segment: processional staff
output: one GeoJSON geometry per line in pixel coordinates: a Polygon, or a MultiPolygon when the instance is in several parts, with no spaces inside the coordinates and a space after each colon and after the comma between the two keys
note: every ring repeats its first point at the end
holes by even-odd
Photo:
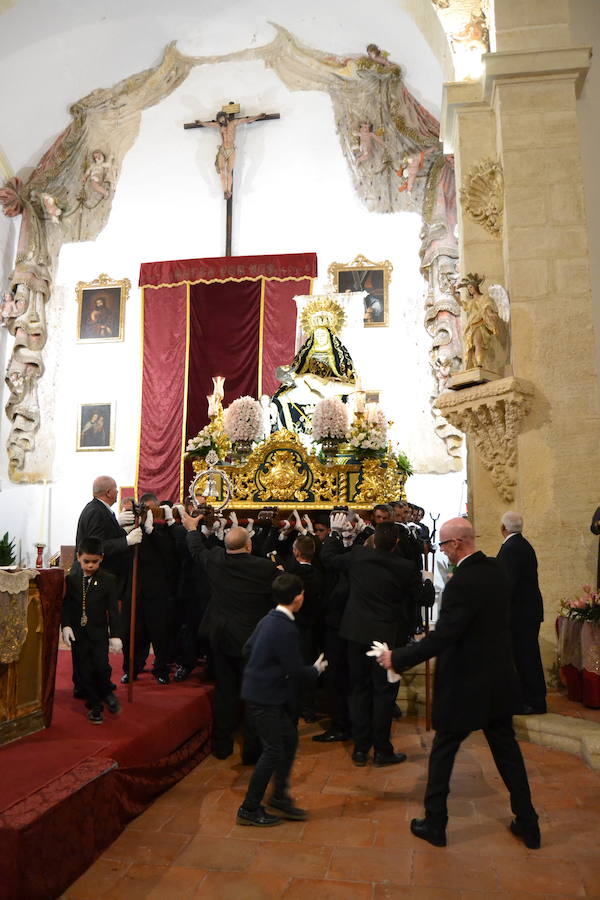
{"type": "MultiPolygon", "coordinates": [[[[426,730],[431,730],[432,726],[431,680],[431,673],[430,660],[428,659],[425,664],[425,689],[426,697],[425,708],[426,730]]],[[[439,513],[435,518],[430,512],[430,516],[433,526],[430,537],[431,555],[431,570],[434,583],[435,583],[435,565],[436,543],[435,545],[436,536],[437,522],[440,517],[439,513]]],[[[430,628],[430,623],[429,619],[430,613],[429,607],[426,608],[425,633],[428,636],[430,628]]]]}
{"type": "Polygon", "coordinates": [[[278,113],[270,114],[262,113],[258,115],[235,118],[240,109],[240,104],[229,102],[216,115],[214,120],[203,121],[197,120],[193,122],[184,124],[184,129],[212,127],[220,128],[221,142],[218,148],[215,162],[215,166],[222,182],[225,200],[227,201],[225,255],[231,257],[232,213],[233,189],[233,173],[236,155],[235,134],[238,125],[280,118],[278,113]]]}

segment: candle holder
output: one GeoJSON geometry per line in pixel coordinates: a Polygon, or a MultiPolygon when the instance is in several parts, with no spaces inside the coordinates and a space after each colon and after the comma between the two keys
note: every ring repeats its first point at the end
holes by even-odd
{"type": "Polygon", "coordinates": [[[35,569],[43,569],[43,551],[46,545],[43,543],[36,543],[34,545],[37,549],[37,555],[35,565],[35,569]]]}

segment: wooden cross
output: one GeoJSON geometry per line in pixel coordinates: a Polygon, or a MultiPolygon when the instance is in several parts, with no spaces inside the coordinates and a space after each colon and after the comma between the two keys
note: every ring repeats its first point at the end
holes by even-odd
{"type": "Polygon", "coordinates": [[[227,203],[226,214],[226,239],[225,256],[231,256],[232,214],[233,186],[233,173],[236,153],[235,140],[235,133],[239,124],[249,124],[254,122],[280,118],[280,114],[267,114],[263,113],[253,116],[234,118],[239,109],[239,105],[231,102],[216,114],[215,120],[204,121],[196,120],[191,123],[184,123],[184,129],[215,127],[220,129],[221,143],[218,148],[215,164],[223,185],[224,197],[227,203]]]}

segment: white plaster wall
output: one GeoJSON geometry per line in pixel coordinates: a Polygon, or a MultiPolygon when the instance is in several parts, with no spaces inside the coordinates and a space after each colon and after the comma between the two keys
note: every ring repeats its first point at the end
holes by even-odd
{"type": "MultiPolygon", "coordinates": [[[[78,513],[89,498],[93,477],[106,471],[121,485],[133,485],[138,441],[141,368],[140,293],[136,286],[141,262],[160,259],[217,256],[224,254],[224,204],[214,165],[217,137],[211,130],[183,131],[183,122],[212,116],[226,99],[241,102],[243,113],[279,111],[282,119],[238,128],[233,250],[234,255],[317,251],[320,271],[315,290],[324,285],[330,261],[349,262],[359,253],[378,262],[388,258],[394,266],[390,290],[390,328],[355,329],[346,339],[366,389],[379,389],[394,426],[394,435],[421,473],[444,471],[446,454],[432,430],[428,399],[432,384],[427,359],[428,337],[423,328],[422,280],[418,272],[419,218],[411,213],[383,216],[368,213],[354,194],[335,131],[329,96],[318,92],[289,92],[273,72],[256,61],[199,67],[165,102],[144,112],[139,137],[126,157],[108,225],[95,242],[63,246],[48,314],[52,337],[40,400],[44,424],[39,439],[51,466],[51,498],[46,503],[44,540],[55,551],[61,543],[72,543],[78,513]],[[125,342],[112,344],[76,344],[76,282],[92,280],[102,272],[132,281],[132,290],[126,307],[125,342]],[[74,452],[79,403],[116,400],[115,452],[74,452]]],[[[192,54],[223,53],[268,42],[273,34],[268,18],[282,23],[307,44],[340,53],[361,52],[368,41],[379,41],[406,69],[408,86],[436,114],[441,90],[440,69],[408,16],[387,0],[377,0],[366,9],[353,9],[350,22],[347,3],[306,1],[300,11],[288,2],[205,3],[199,16],[196,3],[179,1],[168,4],[128,2],[125,9],[113,2],[89,4],[61,3],[61,16],[51,20],[45,3],[28,0],[2,16],[4,38],[0,38],[0,82],[19,56],[22,71],[28,74],[27,59],[35,55],[43,80],[27,74],[18,91],[21,111],[36,91],[39,117],[16,117],[14,130],[3,144],[15,171],[34,163],[67,121],[65,106],[85,93],[154,64],[167,41],[180,38],[180,50],[192,54]]],[[[3,463],[0,520],[30,548],[43,529],[37,515],[44,488],[11,486],[3,463]],[[26,500],[36,514],[24,517],[20,509],[26,500]]],[[[430,483],[416,479],[408,497],[427,507],[429,498],[453,514],[460,504],[463,476],[445,476],[430,483]]],[[[13,113],[14,98],[1,98],[0,112],[13,113]]],[[[3,417],[0,438],[4,446],[9,424],[3,417]]]]}

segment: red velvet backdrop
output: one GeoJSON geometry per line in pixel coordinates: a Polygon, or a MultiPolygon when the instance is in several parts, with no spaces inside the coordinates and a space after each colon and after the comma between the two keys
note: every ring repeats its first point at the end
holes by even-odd
{"type": "Polygon", "coordinates": [[[275,374],[275,366],[291,361],[294,353],[296,311],[293,296],[310,292],[312,278],[316,276],[316,254],[294,254],[262,257],[237,257],[142,264],[139,283],[144,289],[144,350],[140,444],[137,483],[138,493],[152,489],[161,499],[181,499],[191,474],[183,468],[182,457],[188,437],[194,435],[208,422],[206,395],[212,393],[212,375],[226,376],[224,406],[245,393],[257,397],[262,393],[273,394],[278,384],[275,374]]]}

